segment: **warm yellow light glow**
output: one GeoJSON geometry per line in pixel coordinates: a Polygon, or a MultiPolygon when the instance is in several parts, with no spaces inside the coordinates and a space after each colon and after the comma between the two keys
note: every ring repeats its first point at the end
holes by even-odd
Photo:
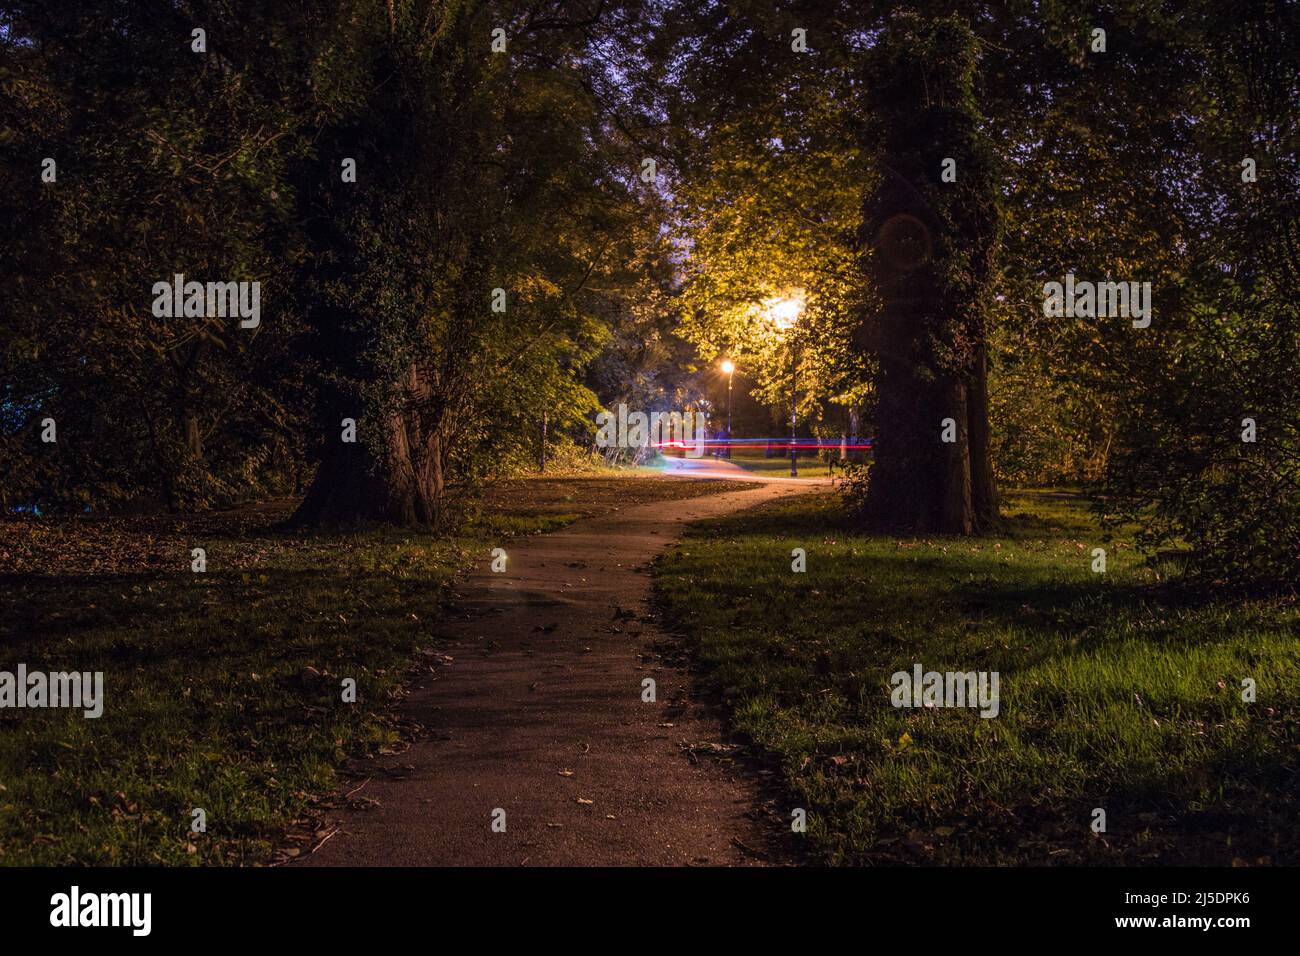
{"type": "Polygon", "coordinates": [[[804,305],[802,298],[794,297],[783,297],[767,301],[765,305],[767,314],[781,330],[788,330],[796,323],[803,309],[804,305]]]}
{"type": "Polygon", "coordinates": [[[730,375],[734,372],[735,368],[734,363],[729,360],[723,360],[720,367],[723,373],[730,375]]]}

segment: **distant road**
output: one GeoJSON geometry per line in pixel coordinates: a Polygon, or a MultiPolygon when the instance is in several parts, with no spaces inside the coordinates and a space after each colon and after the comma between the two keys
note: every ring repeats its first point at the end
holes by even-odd
{"type": "Polygon", "coordinates": [[[763,483],[783,483],[801,485],[825,485],[831,483],[827,477],[793,478],[788,475],[752,472],[726,459],[710,458],[691,459],[685,458],[665,457],[665,467],[646,470],[658,474],[679,477],[703,479],[717,479],[763,483]]]}

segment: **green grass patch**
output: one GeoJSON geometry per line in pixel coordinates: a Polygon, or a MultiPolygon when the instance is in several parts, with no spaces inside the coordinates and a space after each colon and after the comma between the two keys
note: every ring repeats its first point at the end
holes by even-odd
{"type": "Polygon", "coordinates": [[[4,666],[25,662],[30,670],[104,671],[106,712],[96,720],[68,710],[0,711],[0,861],[9,864],[126,864],[247,863],[265,860],[285,824],[309,812],[313,798],[334,788],[334,768],[348,756],[379,750],[397,739],[384,714],[418,648],[433,644],[440,605],[452,575],[483,547],[477,534],[445,541],[380,533],[312,538],[263,532],[251,534],[200,533],[187,543],[207,549],[208,571],[191,573],[187,547],[176,550],[172,571],[70,572],[31,577],[9,585],[13,603],[4,619],[4,666]],[[192,809],[206,810],[207,834],[189,834],[192,809]],[[357,680],[358,703],[342,702],[342,679],[357,680]]]}
{"type": "Polygon", "coordinates": [[[78,709],[0,709],[0,865],[254,864],[268,861],[290,824],[309,821],[320,800],[338,789],[337,770],[346,759],[391,748],[399,739],[391,708],[412,668],[439,645],[438,626],[454,575],[515,535],[546,531],[613,507],[727,491],[744,485],[663,479],[546,479],[507,482],[489,491],[483,509],[455,537],[377,530],[354,534],[311,534],[276,530],[293,504],[191,518],[107,518],[23,519],[0,523],[0,669],[104,672],[104,716],[87,720],[78,709]],[[190,834],[193,809],[206,811],[207,833],[190,834]],[[205,548],[207,571],[192,573],[190,551],[205,548]],[[344,703],[341,681],[356,680],[358,702],[344,703]]]}
{"type": "Polygon", "coordinates": [[[699,526],[657,566],[657,588],[671,619],[695,641],[706,682],[726,700],[734,723],[778,769],[792,807],[806,807],[813,851],[832,863],[1294,863],[1300,860],[1300,710],[1300,612],[1293,601],[1252,601],[1170,585],[1168,567],[1148,566],[1124,535],[1109,539],[1096,528],[1081,499],[1067,493],[1036,491],[1011,497],[1005,534],[981,539],[869,537],[846,529],[835,495],[807,496],[699,526]],[[1001,713],[993,719],[964,708],[894,708],[889,678],[918,663],[927,671],[998,671],[1001,713]],[[807,572],[791,572],[791,550],[807,550],[807,572]],[[1093,547],[1107,548],[1107,571],[1093,573],[1093,547]],[[1106,833],[1091,832],[1092,810],[1106,810],[1106,833]],[[1243,678],[1257,682],[1257,702],[1242,701],[1243,678]]]}

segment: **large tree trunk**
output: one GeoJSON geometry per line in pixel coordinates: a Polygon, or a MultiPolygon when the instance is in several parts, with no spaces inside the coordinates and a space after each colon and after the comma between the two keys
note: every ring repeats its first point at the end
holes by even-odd
{"type": "Polygon", "coordinates": [[[875,434],[865,516],[868,526],[878,530],[967,533],[977,530],[969,426],[970,394],[963,380],[939,367],[927,352],[936,324],[932,319],[938,306],[929,296],[897,296],[874,317],[871,337],[879,364],[875,382],[875,434]],[[954,432],[954,442],[943,441],[945,430],[954,432]]]}
{"type": "Polygon", "coordinates": [[[293,519],[296,524],[331,527],[356,526],[370,521],[399,525],[435,526],[442,520],[445,497],[444,463],[446,434],[442,417],[431,397],[431,388],[413,366],[403,384],[402,399],[382,423],[381,436],[364,435],[367,422],[359,420],[357,442],[332,441],[327,445],[314,480],[293,519]]]}
{"type": "Polygon", "coordinates": [[[863,144],[879,157],[879,180],[864,206],[863,239],[867,275],[879,305],[867,319],[858,341],[876,355],[874,457],[863,516],[868,526],[878,530],[967,534],[984,531],[996,522],[997,508],[989,450],[987,377],[983,314],[991,293],[988,282],[998,233],[997,187],[972,107],[974,39],[965,23],[954,19],[926,22],[911,14],[896,15],[878,46],[866,87],[874,90],[882,127],[868,130],[873,142],[863,144]],[[942,182],[942,161],[956,159],[957,182],[942,182]]]}
{"type": "Polygon", "coordinates": [[[955,427],[956,442],[941,443],[944,450],[944,472],[942,482],[943,499],[939,525],[942,530],[969,535],[974,529],[975,523],[972,500],[972,466],[970,454],[969,432],[967,427],[968,401],[967,389],[963,382],[954,380],[948,383],[945,403],[955,427]]]}
{"type": "Polygon", "coordinates": [[[992,463],[989,430],[987,351],[982,343],[978,348],[970,386],[967,421],[969,437],[969,454],[972,471],[972,505],[975,528],[982,531],[993,530],[1000,522],[998,501],[992,463]]]}

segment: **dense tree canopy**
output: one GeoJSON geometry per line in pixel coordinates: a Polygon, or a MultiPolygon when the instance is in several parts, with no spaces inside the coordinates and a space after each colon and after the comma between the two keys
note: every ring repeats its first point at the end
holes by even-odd
{"type": "Polygon", "coordinates": [[[6,4],[4,22],[6,210],[17,227],[6,241],[5,272],[16,279],[6,306],[5,431],[14,437],[5,491],[8,504],[95,505],[153,497],[179,509],[300,486],[321,461],[301,516],[307,520],[438,520],[449,466],[467,478],[533,444],[544,412],[560,434],[592,416],[597,401],[579,375],[623,319],[645,306],[645,273],[628,265],[657,256],[645,224],[656,212],[636,190],[634,160],[613,121],[635,121],[636,107],[608,93],[608,76],[627,57],[619,25],[636,10],[624,5],[428,3],[189,4],[126,3],[6,4]],[[223,318],[178,323],[149,314],[151,283],[178,274],[201,281],[259,281],[265,321],[250,332],[223,318]],[[61,428],[55,446],[39,442],[37,423],[49,417],[61,428]],[[341,442],[344,418],[356,422],[357,442],[341,442]],[[40,176],[45,155],[58,164],[52,182],[40,176]]]}
{"type": "Polygon", "coordinates": [[[202,507],[277,493],[306,492],[297,517],[308,524],[446,522],[450,489],[534,457],[542,437],[587,442],[596,410],[625,400],[648,408],[700,398],[693,371],[726,355],[745,365],[756,398],[776,409],[797,394],[799,419],[817,435],[872,435],[874,458],[854,479],[861,519],[873,528],[974,533],[998,523],[995,482],[1091,482],[1106,514],[1143,523],[1151,545],[1190,544],[1193,566],[1216,576],[1275,580],[1300,571],[1300,389],[1297,385],[1297,5],[1292,2],[1079,5],[1027,2],[791,2],[312,0],[294,4],[152,0],[0,2],[0,206],[9,228],[0,245],[6,296],[0,307],[0,497],[5,508],[202,507]],[[184,281],[260,283],[260,322],[250,326],[231,316],[155,314],[153,284],[184,281]],[[1047,283],[1150,283],[1149,318],[1046,310],[1047,283]],[[774,323],[773,302],[800,301],[798,322],[774,323]]]}
{"type": "Polygon", "coordinates": [[[811,290],[806,339],[850,379],[806,377],[809,403],[850,395],[860,401],[877,444],[874,466],[853,495],[875,525],[964,530],[996,521],[989,480],[981,503],[977,470],[986,464],[1006,481],[1098,482],[1099,507],[1147,526],[1152,543],[1190,539],[1194,566],[1256,578],[1300,570],[1295,536],[1298,407],[1286,367],[1298,356],[1294,298],[1296,205],[1297,13],[1295,4],[1263,2],[1228,11],[1215,4],[1086,6],[1020,3],[753,3],[678,8],[677,118],[684,183],[676,186],[692,246],[684,329],[704,349],[747,352],[766,369],[768,391],[789,394],[780,372],[788,350],[761,323],[763,298],[793,286],[811,290]],[[1081,280],[1151,283],[1151,324],[1139,329],[1125,316],[1045,314],[1045,283],[1081,280]],[[962,460],[942,450],[939,424],[966,406],[970,437],[957,427],[955,446],[980,438],[977,409],[987,388],[989,445],[971,457],[970,505],[944,499],[969,479],[934,481],[962,460]],[[925,263],[899,270],[890,262],[911,246],[925,263]],[[1245,431],[1257,408],[1269,423],[1268,434],[1245,431]],[[881,229],[897,213],[915,229],[881,229]],[[960,391],[941,395],[953,371],[960,391]]]}

